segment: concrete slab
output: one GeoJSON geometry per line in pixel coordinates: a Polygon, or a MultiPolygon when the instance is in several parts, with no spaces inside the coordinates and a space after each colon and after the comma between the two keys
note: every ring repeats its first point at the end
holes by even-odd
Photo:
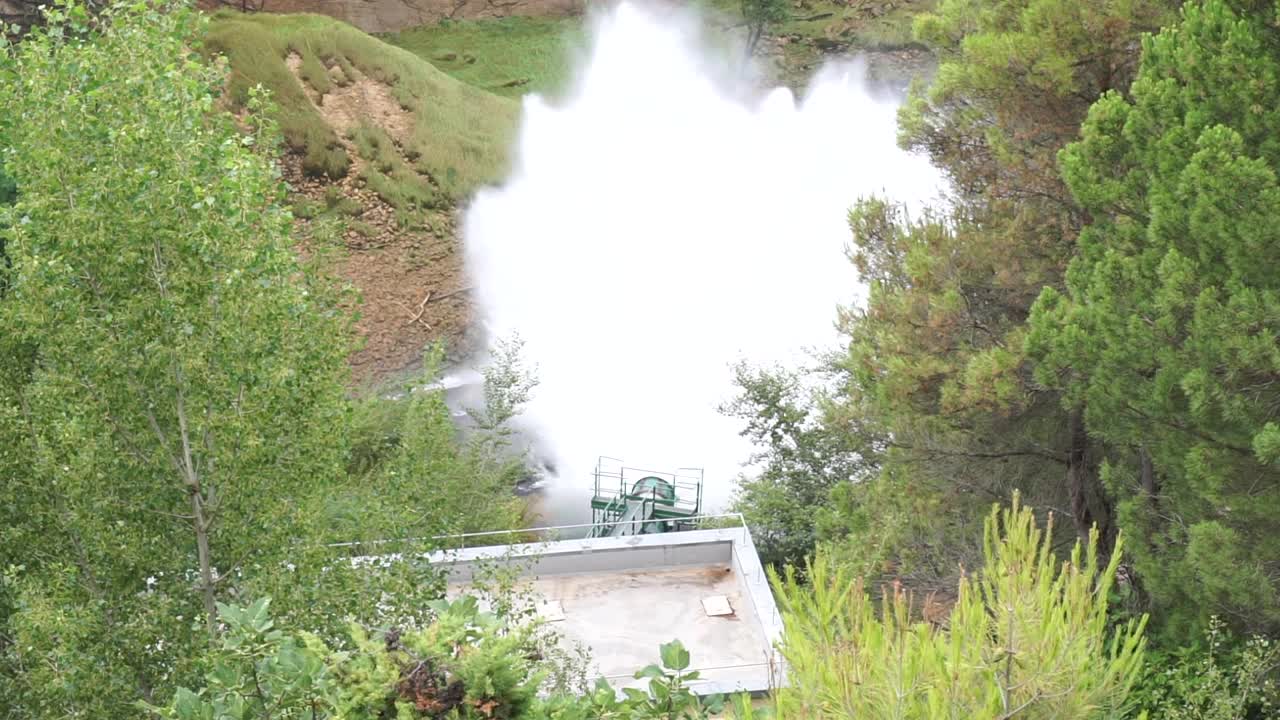
{"type": "Polygon", "coordinates": [[[537,614],[552,623],[552,629],[561,635],[564,650],[585,646],[591,653],[590,677],[605,677],[616,687],[644,687],[648,682],[635,680],[634,672],[659,660],[659,645],[678,638],[690,652],[692,667],[703,675],[692,688],[701,693],[742,691],[763,692],[775,687],[783,672],[774,646],[781,634],[781,623],[763,571],[745,527],[640,536],[552,542],[448,551],[434,556],[433,562],[449,567],[451,597],[470,592],[495,566],[510,567],[518,576],[512,591],[532,602],[537,614]]]}

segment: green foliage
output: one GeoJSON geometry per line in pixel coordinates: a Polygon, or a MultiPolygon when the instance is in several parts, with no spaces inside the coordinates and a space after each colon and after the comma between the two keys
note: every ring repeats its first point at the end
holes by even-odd
{"type": "Polygon", "coordinates": [[[328,670],[322,658],[307,645],[287,636],[277,628],[268,613],[269,600],[264,598],[245,608],[219,603],[219,618],[226,627],[212,670],[207,675],[208,686],[202,696],[184,688],[178,688],[170,709],[150,708],[160,715],[187,720],[237,720],[261,717],[305,717],[315,698],[323,697],[331,682],[328,670]]]}
{"type": "Polygon", "coordinates": [[[1119,564],[1119,546],[1104,567],[1099,557],[1097,532],[1086,545],[1077,543],[1068,562],[1059,563],[1050,550],[1051,532],[1038,528],[1031,509],[1020,506],[1016,498],[1011,509],[993,509],[985,525],[983,570],[960,581],[957,601],[943,627],[913,620],[911,595],[896,589],[878,612],[857,578],[821,554],[808,569],[811,586],[800,585],[794,571],[773,575],[786,629],[781,649],[789,665],[789,686],[778,691],[776,700],[779,717],[828,718],[1026,718],[1121,718],[1129,705],[1128,696],[1143,664],[1145,619],[1131,621],[1107,635],[1107,596],[1119,564]]]}
{"type": "Polygon", "coordinates": [[[1053,159],[1058,148],[1074,137],[1081,119],[1094,99],[1111,90],[1128,87],[1136,62],[1135,41],[1144,32],[1157,30],[1177,3],[1161,0],[942,0],[935,11],[915,18],[916,36],[940,54],[942,61],[932,86],[915,89],[901,116],[904,143],[928,151],[964,192],[980,193],[996,199],[1038,204],[1037,196],[1064,197],[1053,159]]]}
{"type": "MultiPolygon", "coordinates": [[[[459,446],[439,391],[423,392],[400,404],[395,443],[379,449],[358,473],[347,445],[353,407],[347,396],[350,319],[339,310],[347,296],[327,278],[322,251],[301,265],[293,253],[292,221],[272,158],[279,149],[255,91],[240,119],[218,111],[225,69],[193,53],[207,26],[204,18],[182,7],[121,4],[92,19],[74,3],[50,9],[47,25],[0,55],[0,107],[4,107],[4,167],[23,192],[0,215],[6,251],[12,259],[11,288],[0,304],[0,606],[0,701],[8,718],[139,716],[138,700],[155,702],[214,667],[206,651],[222,644],[225,627],[217,603],[271,595],[278,618],[337,643],[351,619],[380,626],[421,624],[443,588],[438,573],[414,563],[370,561],[365,546],[329,543],[513,526],[522,509],[510,490],[519,460],[477,443],[459,446]]],[[[380,548],[409,555],[433,549],[430,543],[406,541],[380,548]]],[[[277,659],[293,673],[297,657],[277,659]]]]}
{"type": "Polygon", "coordinates": [[[917,37],[938,52],[941,66],[929,86],[916,85],[900,114],[901,143],[926,154],[952,179],[955,196],[948,213],[912,218],[893,203],[875,199],[862,202],[851,212],[852,259],[870,290],[864,307],[842,311],[839,326],[849,340],[839,411],[828,421],[866,438],[884,438],[881,477],[859,486],[837,486],[819,529],[861,574],[899,577],[917,589],[941,591],[954,584],[957,565],[974,566],[983,560],[972,542],[987,502],[1006,499],[1019,487],[1035,505],[1068,509],[1064,530],[1084,539],[1096,523],[1104,555],[1116,536],[1113,508],[1099,471],[1105,448],[1087,433],[1082,412],[1063,409],[1057,391],[1037,383],[1024,344],[1031,305],[1044,286],[1059,286],[1083,218],[1072,204],[1054,163],[1057,151],[1074,138],[1091,102],[1108,89],[1126,86],[1132,75],[1139,33],[1158,25],[1172,3],[1162,0],[940,0],[935,11],[916,18],[917,37]]]}
{"type": "Polygon", "coordinates": [[[811,554],[817,542],[822,510],[833,488],[864,479],[876,454],[863,435],[824,421],[823,406],[830,401],[820,386],[825,378],[778,369],[762,370],[740,364],[734,368],[739,394],[720,411],[745,422],[742,432],[760,450],[751,460],[761,469],[757,475],[741,478],[733,507],[743,513],[764,562],[780,567],[786,564],[799,565],[811,554]]]}
{"type": "MultiPolygon", "coordinates": [[[[499,530],[521,526],[525,505],[511,490],[524,471],[524,456],[508,451],[509,423],[520,412],[527,394],[502,403],[502,416],[489,426],[479,428],[464,441],[460,441],[443,390],[437,384],[444,350],[436,346],[426,356],[422,374],[406,383],[393,399],[375,395],[355,403],[350,429],[351,447],[347,472],[357,480],[341,492],[318,499],[323,508],[320,514],[333,542],[351,542],[499,530]],[[372,513],[385,519],[373,527],[365,519],[372,513]]],[[[500,396],[508,388],[536,382],[521,366],[517,351],[509,356],[496,357],[484,373],[492,378],[485,392],[500,396]]]]}
{"type": "Polygon", "coordinates": [[[723,696],[716,694],[701,698],[690,691],[686,685],[700,677],[699,671],[687,671],[690,664],[690,654],[677,639],[660,646],[661,667],[655,664],[647,666],[636,673],[636,679],[645,678],[649,679],[648,692],[626,687],[623,693],[628,697],[625,705],[630,717],[669,720],[699,720],[721,711],[724,706],[723,696]]]}
{"type": "Polygon", "coordinates": [[[490,351],[490,360],[482,370],[484,401],[483,408],[468,408],[467,413],[478,428],[484,432],[483,437],[491,439],[494,450],[500,450],[507,445],[513,432],[509,425],[531,399],[538,382],[535,368],[527,368],[522,357],[524,342],[517,334],[510,337],[496,338],[490,351]]]}
{"type": "Polygon", "coordinates": [[[1187,646],[1166,655],[1151,658],[1147,672],[1135,693],[1135,705],[1148,711],[1152,717],[1173,720],[1238,720],[1273,717],[1280,706],[1280,693],[1274,675],[1280,664],[1280,646],[1262,636],[1256,636],[1244,643],[1234,642],[1220,619],[1210,618],[1204,647],[1187,646]]]}
{"type": "Polygon", "coordinates": [[[1218,614],[1245,630],[1280,630],[1280,582],[1273,569],[1280,556],[1280,521],[1271,509],[1280,504],[1280,468],[1276,465],[1274,409],[1280,397],[1271,379],[1280,371],[1280,280],[1273,270],[1280,258],[1275,219],[1280,213],[1280,110],[1280,56],[1275,37],[1276,7],[1269,5],[1238,13],[1225,1],[1187,4],[1181,22],[1147,41],[1131,101],[1112,93],[1093,106],[1079,142],[1062,152],[1063,176],[1094,222],[1080,235],[1079,254],[1068,273],[1065,293],[1049,288],[1039,298],[1027,347],[1041,362],[1039,380],[1065,391],[1067,404],[1085,409],[1090,432],[1121,448],[1107,470],[1108,489],[1120,500],[1119,517],[1134,542],[1134,561],[1157,609],[1179,630],[1218,614]]]}
{"type": "Polygon", "coordinates": [[[199,16],[180,7],[115,6],[89,26],[83,7],[71,4],[50,9],[47,24],[4,52],[6,66],[20,82],[0,81],[0,106],[7,110],[5,167],[23,191],[4,215],[12,284],[0,307],[0,465],[6,472],[0,566],[14,566],[4,581],[14,609],[6,628],[14,640],[6,665],[20,669],[21,711],[36,716],[121,717],[130,703],[189,673],[215,628],[214,606],[252,566],[272,567],[301,533],[297,496],[339,474],[345,446],[327,430],[344,422],[348,320],[335,309],[339,293],[311,266],[299,266],[290,248],[290,217],[282,208],[269,125],[245,136],[228,117],[213,114],[223,74],[190,52],[204,25],[199,16]]]}
{"type": "MultiPolygon", "coordinates": [[[[381,469],[388,486],[398,488],[397,497],[421,497],[426,501],[421,509],[424,523],[437,533],[461,533],[493,530],[517,526],[524,504],[510,492],[523,469],[522,459],[507,457],[493,446],[493,436],[507,431],[505,422],[474,435],[465,446],[455,440],[455,429],[442,391],[412,387],[403,401],[406,406],[398,430],[398,445],[381,469]]],[[[438,351],[429,359],[426,377],[434,381],[440,356],[438,351]]]]}
{"type": "Polygon", "coordinates": [[[179,688],[166,706],[149,709],[170,720],[248,720],[252,718],[362,719],[419,718],[561,720],[701,720],[721,711],[725,702],[718,696],[699,698],[688,690],[687,683],[698,678],[697,671],[688,671],[690,655],[677,640],[660,647],[662,666],[650,665],[635,675],[649,679],[649,692],[628,688],[623,699],[603,679],[586,695],[555,693],[541,699],[535,694],[546,671],[536,642],[537,624],[514,622],[510,617],[481,611],[475,597],[465,596],[451,602],[442,600],[431,603],[432,617],[417,628],[392,628],[372,635],[359,625],[350,625],[346,646],[334,647],[311,635],[290,636],[278,629],[268,613],[269,601],[262,599],[245,608],[221,605],[219,615],[228,628],[201,690],[179,688]]]}
{"type": "MultiPolygon", "coordinates": [[[[980,536],[982,518],[991,499],[1008,498],[1017,487],[1039,506],[1072,507],[1072,487],[1063,482],[1072,466],[1088,471],[1088,454],[1071,454],[1081,435],[1063,431],[1068,422],[1055,397],[1029,388],[1030,373],[1019,351],[1026,311],[1048,274],[1009,262],[1006,238],[974,221],[950,221],[930,216],[914,220],[889,202],[873,200],[860,204],[849,216],[853,233],[852,260],[869,289],[865,309],[851,308],[840,314],[840,328],[848,340],[847,355],[838,361],[839,401],[825,419],[831,433],[846,433],[877,445],[880,452],[867,458],[881,463],[880,476],[870,482],[835,487],[830,513],[822,520],[823,536],[838,541],[839,552],[869,577],[890,574],[923,591],[954,589],[958,566],[977,567],[982,555],[971,539],[980,536]]],[[[1074,529],[1084,534],[1095,520],[1102,525],[1104,546],[1110,542],[1106,509],[1090,503],[1085,471],[1075,487],[1084,501],[1074,529]]]]}
{"type": "MultiPolygon", "coordinates": [[[[0,139],[0,206],[12,204],[16,198],[17,194],[16,186],[12,179],[4,172],[3,159],[3,141],[0,139]]],[[[5,242],[3,234],[0,234],[0,297],[3,296],[8,286],[8,273],[11,263],[5,251],[5,242]]],[[[4,226],[0,226],[1,231],[4,226]]]]}
{"type": "Polygon", "coordinates": [[[173,720],[247,720],[251,718],[344,718],[352,720],[392,717],[522,718],[533,703],[537,682],[536,669],[530,661],[529,628],[510,626],[497,617],[480,611],[475,598],[465,597],[453,602],[433,602],[434,618],[419,630],[391,629],[373,638],[357,624],[349,628],[349,650],[332,649],[314,636],[291,637],[276,628],[267,613],[267,600],[259,600],[248,608],[220,605],[220,615],[227,628],[214,665],[199,692],[180,687],[167,707],[152,709],[173,720]]]}
{"type": "Polygon", "coordinates": [[[753,54],[760,40],[768,28],[786,20],[790,13],[790,4],[785,0],[740,0],[740,12],[747,29],[746,51],[749,56],[753,54]]]}
{"type": "MultiPolygon", "coordinates": [[[[317,15],[240,14],[222,10],[213,18],[203,45],[206,52],[225,55],[229,62],[228,92],[233,106],[242,108],[252,87],[263,85],[277,104],[279,122],[289,147],[304,155],[303,168],[311,174],[340,178],[352,163],[334,128],[327,124],[308,95],[308,91],[285,63],[291,53],[298,54],[302,79],[317,93],[333,89],[330,67],[348,83],[358,75],[385,85],[403,109],[412,115],[412,128],[402,150],[417,172],[426,173],[444,198],[457,201],[482,184],[498,179],[506,169],[508,144],[514,132],[517,110],[516,104],[449,77],[412,53],[375,39],[345,24],[317,15]]],[[[392,188],[383,185],[388,202],[413,200],[423,180],[402,175],[398,179],[379,171],[392,188]]]]}
{"type": "Polygon", "coordinates": [[[16,184],[4,171],[4,167],[0,163],[0,205],[5,205],[12,204],[16,198],[17,194],[16,184]]]}

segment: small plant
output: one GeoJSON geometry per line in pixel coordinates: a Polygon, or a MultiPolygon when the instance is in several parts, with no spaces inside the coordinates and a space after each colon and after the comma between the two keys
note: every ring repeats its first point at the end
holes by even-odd
{"type": "Polygon", "coordinates": [[[178,720],[232,720],[272,717],[274,712],[295,708],[299,711],[280,717],[301,717],[301,710],[307,709],[315,716],[326,717],[332,679],[320,653],[318,641],[290,637],[276,627],[268,612],[269,598],[262,598],[247,607],[219,604],[219,618],[225,629],[212,669],[206,676],[207,686],[197,692],[179,687],[169,707],[163,708],[142,705],[145,709],[162,717],[178,720]]]}
{"type": "Polygon", "coordinates": [[[649,678],[648,693],[631,687],[623,689],[629,709],[633,711],[633,717],[673,720],[704,718],[720,713],[724,708],[724,699],[720,694],[715,694],[702,698],[694,694],[687,685],[701,676],[698,671],[685,672],[690,663],[690,654],[678,639],[660,646],[661,667],[653,663],[637,672],[635,678],[649,678]]]}
{"type": "Polygon", "coordinates": [[[1184,649],[1153,663],[1138,691],[1138,705],[1148,711],[1152,717],[1168,720],[1243,720],[1275,717],[1280,707],[1280,690],[1272,676],[1280,665],[1280,645],[1262,636],[1255,636],[1243,644],[1231,637],[1221,619],[1213,615],[1205,633],[1206,647],[1184,649]]]}

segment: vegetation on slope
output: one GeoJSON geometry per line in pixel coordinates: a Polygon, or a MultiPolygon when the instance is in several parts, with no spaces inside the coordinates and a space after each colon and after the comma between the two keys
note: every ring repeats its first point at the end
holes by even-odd
{"type": "Polygon", "coordinates": [[[583,18],[543,17],[507,17],[489,20],[458,20],[391,33],[382,37],[386,41],[416,54],[455,78],[498,95],[517,98],[527,93],[552,94],[565,88],[575,49],[580,49],[586,38],[583,18]]]}
{"type": "Polygon", "coordinates": [[[240,14],[223,10],[214,16],[205,40],[206,51],[225,54],[230,63],[229,96],[234,107],[243,108],[252,86],[260,84],[270,91],[278,109],[279,125],[290,148],[304,154],[303,168],[307,173],[335,178],[345,175],[353,161],[342,137],[322,115],[311,98],[366,77],[387,87],[402,110],[412,115],[412,126],[400,149],[413,173],[386,174],[404,197],[437,189],[448,199],[457,200],[484,183],[498,180],[505,170],[518,110],[516,104],[450,77],[417,56],[329,18],[316,15],[240,14]],[[286,62],[295,53],[300,63],[297,77],[286,62]]]}

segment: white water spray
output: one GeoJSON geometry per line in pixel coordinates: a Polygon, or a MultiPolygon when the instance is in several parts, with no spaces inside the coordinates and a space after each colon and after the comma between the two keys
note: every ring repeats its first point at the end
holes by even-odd
{"type": "Polygon", "coordinates": [[[720,76],[687,19],[623,3],[595,22],[593,47],[566,102],[553,106],[538,97],[526,98],[514,171],[503,186],[480,193],[467,214],[464,229],[470,268],[488,329],[495,337],[519,333],[542,382],[523,419],[557,469],[558,522],[582,521],[596,455],[620,456],[630,464],[662,470],[691,466],[706,468],[707,512],[723,509],[750,448],[738,434],[739,423],[716,412],[733,393],[730,365],[735,362],[796,364],[805,348],[829,347],[838,340],[833,326],[837,305],[858,302],[864,289],[843,252],[849,240],[846,211],[860,198],[876,193],[917,206],[938,193],[940,177],[925,159],[902,152],[895,145],[895,103],[871,97],[859,71],[829,67],[818,74],[799,105],[784,88],[752,101],[720,76]]]}

